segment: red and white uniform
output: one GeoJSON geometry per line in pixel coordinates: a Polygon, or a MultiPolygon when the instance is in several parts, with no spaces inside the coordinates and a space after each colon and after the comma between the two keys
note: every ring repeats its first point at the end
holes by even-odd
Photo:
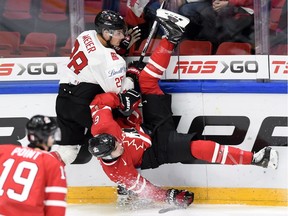
{"type": "Polygon", "coordinates": [[[97,84],[99,84],[105,92],[114,92],[119,93],[121,89],[122,81],[126,76],[126,63],[124,59],[119,55],[118,55],[114,49],[105,47],[103,46],[97,37],[97,32],[93,30],[82,32],[77,38],[74,45],[66,71],[63,71],[63,76],[60,80],[60,84],[63,83],[70,83],[76,85],[82,82],[97,84]]]}
{"type": "MultiPolygon", "coordinates": [[[[112,112],[111,110],[120,107],[120,101],[116,93],[110,92],[108,93],[98,94],[90,104],[92,119],[93,117],[93,123],[91,128],[91,132],[93,136],[103,133],[107,133],[113,135],[124,146],[124,153],[115,161],[108,163],[99,158],[99,160],[106,175],[114,182],[122,185],[127,189],[137,193],[140,197],[145,198],[152,199],[156,201],[164,201],[166,198],[166,190],[160,188],[152,184],[148,180],[141,176],[137,170],[141,165],[144,151],[152,145],[150,135],[145,134],[140,125],[142,122],[142,117],[139,110],[135,109],[130,117],[126,118],[113,119],[112,112]],[[131,131],[127,132],[130,127],[131,131]]],[[[144,93],[150,93],[163,94],[158,85],[157,80],[160,79],[163,72],[168,65],[174,45],[169,42],[164,38],[159,46],[152,56],[144,70],[146,74],[155,74],[156,80],[152,77],[152,82],[145,81],[145,84],[149,86],[149,92],[144,91],[144,93]],[[162,66],[157,65],[155,62],[160,62],[162,66]],[[170,52],[162,51],[168,49],[170,52]]]]}
{"type": "Polygon", "coordinates": [[[144,152],[152,145],[150,135],[145,134],[139,124],[130,129],[129,127],[122,122],[122,125],[125,129],[122,130],[118,123],[113,118],[112,113],[110,107],[107,106],[94,112],[93,115],[94,122],[92,128],[92,134],[95,135],[102,133],[107,133],[111,134],[117,138],[122,144],[124,148],[124,152],[117,160],[110,162],[103,161],[100,157],[99,159],[100,163],[104,171],[111,181],[124,186],[127,189],[137,193],[140,197],[145,198],[153,199],[157,201],[164,201],[166,197],[166,190],[157,187],[152,184],[146,179],[139,174],[137,168],[140,168],[144,152]]]}
{"type": "MultiPolygon", "coordinates": [[[[127,119],[123,118],[114,120],[112,114],[111,110],[120,107],[120,101],[116,93],[103,93],[96,96],[90,105],[91,113],[93,119],[93,123],[91,128],[91,132],[93,136],[103,133],[107,133],[114,136],[120,142],[124,148],[124,152],[117,160],[108,162],[99,159],[104,171],[109,178],[114,182],[122,185],[127,189],[136,193],[141,197],[151,199],[155,201],[164,201],[166,198],[166,190],[160,188],[155,186],[139,174],[137,170],[141,165],[143,156],[145,152],[152,144],[150,136],[145,134],[140,125],[142,119],[140,113],[137,111],[127,119]]],[[[173,151],[168,151],[164,154],[172,156],[179,155],[185,155],[186,159],[188,154],[198,159],[214,163],[229,164],[251,164],[253,153],[230,146],[223,146],[213,141],[205,140],[191,140],[191,143],[184,143],[184,145],[190,145],[190,151],[186,152],[188,148],[180,148],[176,147],[173,151]]],[[[160,88],[158,82],[169,63],[170,58],[174,45],[165,39],[162,39],[159,45],[150,58],[148,63],[141,73],[139,77],[141,92],[144,95],[154,94],[155,95],[162,95],[164,94],[160,88]]],[[[173,146],[168,139],[167,145],[173,146]]],[[[153,145],[157,145],[164,144],[154,142],[153,145]]],[[[143,109],[146,108],[144,103],[143,109]]],[[[179,134],[180,141],[182,140],[179,134]]]]}
{"type": "Polygon", "coordinates": [[[104,171],[111,181],[124,186],[126,188],[138,194],[140,197],[145,198],[153,199],[157,201],[164,201],[166,197],[166,191],[154,185],[139,174],[137,168],[140,168],[144,152],[152,145],[150,136],[143,131],[140,125],[142,118],[137,118],[133,119],[133,128],[130,120],[120,118],[116,122],[113,118],[111,109],[118,108],[120,103],[118,96],[114,93],[104,93],[102,94],[98,94],[92,102],[90,106],[93,120],[93,124],[91,130],[93,136],[103,133],[108,133],[116,137],[119,142],[121,142],[124,148],[124,152],[116,161],[108,162],[103,161],[100,157],[99,161],[104,171]]]}
{"type": "Polygon", "coordinates": [[[42,216],[64,216],[66,209],[66,200],[67,186],[64,168],[57,159],[48,153],[48,152],[35,150],[31,148],[5,144],[6,145],[0,145],[0,215],[42,216]]]}

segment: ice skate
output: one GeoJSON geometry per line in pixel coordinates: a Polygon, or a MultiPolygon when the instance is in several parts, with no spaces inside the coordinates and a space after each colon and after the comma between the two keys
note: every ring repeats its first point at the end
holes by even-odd
{"type": "Polygon", "coordinates": [[[271,147],[266,147],[255,153],[254,152],[252,163],[254,165],[260,166],[264,168],[268,168],[277,169],[278,165],[278,159],[279,161],[278,153],[276,150],[272,150],[271,147]]]}
{"type": "Polygon", "coordinates": [[[183,16],[173,12],[163,9],[158,9],[156,13],[156,18],[159,23],[165,32],[166,35],[169,41],[175,44],[176,44],[180,41],[185,30],[185,28],[190,21],[187,17],[183,16]]]}

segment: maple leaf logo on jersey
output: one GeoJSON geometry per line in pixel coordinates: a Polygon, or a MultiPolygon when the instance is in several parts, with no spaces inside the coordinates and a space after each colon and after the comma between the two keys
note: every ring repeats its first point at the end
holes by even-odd
{"type": "Polygon", "coordinates": [[[130,4],[129,5],[130,7],[134,7],[134,6],[137,1],[138,0],[130,0],[130,4]]]}
{"type": "Polygon", "coordinates": [[[118,60],[119,59],[116,53],[112,52],[111,51],[111,56],[113,60],[118,60]]]}
{"type": "Polygon", "coordinates": [[[127,146],[131,146],[131,145],[135,147],[136,150],[139,150],[140,148],[144,149],[144,145],[143,141],[141,145],[137,145],[135,142],[135,139],[133,139],[130,141],[126,140],[122,143],[125,145],[126,143],[127,146]]]}

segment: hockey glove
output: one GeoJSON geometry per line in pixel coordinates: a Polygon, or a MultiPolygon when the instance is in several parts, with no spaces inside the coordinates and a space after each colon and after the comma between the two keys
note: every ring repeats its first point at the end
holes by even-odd
{"type": "Polygon", "coordinates": [[[140,91],[140,88],[138,79],[141,72],[144,68],[146,65],[146,63],[145,62],[133,61],[128,64],[128,68],[126,73],[126,77],[128,77],[132,78],[134,85],[134,89],[137,89],[135,90],[140,91]]]}
{"type": "Polygon", "coordinates": [[[135,81],[133,82],[138,81],[138,78],[141,72],[144,68],[146,65],[146,63],[145,62],[133,61],[128,64],[128,68],[126,74],[127,77],[130,77],[135,81]]]}
{"type": "Polygon", "coordinates": [[[171,188],[173,189],[168,189],[166,195],[166,202],[172,205],[174,204],[174,205],[185,208],[189,206],[193,201],[194,199],[194,193],[186,190],[179,190],[175,189],[171,188]]]}
{"type": "Polygon", "coordinates": [[[140,93],[139,93],[133,89],[130,89],[123,93],[119,93],[118,95],[120,100],[120,104],[119,111],[125,116],[130,116],[133,111],[134,110],[136,109],[141,101],[141,98],[140,93]]]}
{"type": "Polygon", "coordinates": [[[128,35],[119,43],[121,44],[117,47],[115,46],[114,48],[119,55],[123,56],[127,56],[128,50],[129,48],[128,47],[130,43],[131,39],[131,37],[132,36],[128,35]]]}
{"type": "Polygon", "coordinates": [[[126,48],[127,50],[131,48],[131,46],[137,42],[141,37],[141,29],[137,26],[136,26],[133,28],[128,30],[128,33],[130,37],[129,44],[125,45],[128,47],[126,48]]]}
{"type": "Polygon", "coordinates": [[[119,47],[114,47],[114,48],[119,55],[124,56],[128,54],[128,50],[130,49],[132,45],[140,39],[141,35],[141,31],[137,26],[132,29],[129,29],[128,34],[120,43],[119,47]]]}

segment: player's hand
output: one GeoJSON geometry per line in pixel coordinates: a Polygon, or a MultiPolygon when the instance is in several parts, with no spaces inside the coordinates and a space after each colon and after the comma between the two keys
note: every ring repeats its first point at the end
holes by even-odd
{"type": "Polygon", "coordinates": [[[138,27],[137,25],[136,27],[129,29],[128,32],[127,36],[121,41],[119,47],[120,49],[129,50],[132,45],[138,41],[141,37],[141,31],[138,27]]]}
{"type": "Polygon", "coordinates": [[[147,63],[142,61],[141,62],[139,61],[133,61],[128,64],[128,68],[132,67],[136,68],[140,71],[143,70],[147,63]]]}
{"type": "Polygon", "coordinates": [[[125,116],[130,116],[133,111],[134,110],[136,109],[141,101],[141,97],[139,92],[138,92],[133,89],[130,89],[123,93],[119,93],[118,95],[120,100],[120,104],[119,111],[125,116]]]}
{"type": "Polygon", "coordinates": [[[128,68],[126,74],[129,77],[135,78],[133,77],[136,76],[138,78],[139,75],[146,65],[146,63],[145,62],[133,61],[128,64],[128,68]]]}
{"type": "Polygon", "coordinates": [[[130,41],[128,47],[127,45],[127,49],[130,49],[132,45],[138,41],[141,37],[141,29],[137,26],[136,26],[133,28],[128,30],[128,34],[130,35],[130,41]]]}
{"type": "Polygon", "coordinates": [[[114,46],[115,51],[120,55],[122,56],[126,56],[128,53],[128,51],[134,43],[138,41],[141,37],[141,32],[137,25],[136,28],[135,26],[133,29],[129,29],[128,32],[128,33],[122,41],[121,41],[119,46],[118,47],[114,46]]]}
{"type": "Polygon", "coordinates": [[[187,207],[193,202],[194,198],[194,193],[186,190],[179,190],[175,189],[171,188],[173,189],[168,189],[166,195],[166,202],[172,205],[175,205],[181,207],[187,207]]]}

